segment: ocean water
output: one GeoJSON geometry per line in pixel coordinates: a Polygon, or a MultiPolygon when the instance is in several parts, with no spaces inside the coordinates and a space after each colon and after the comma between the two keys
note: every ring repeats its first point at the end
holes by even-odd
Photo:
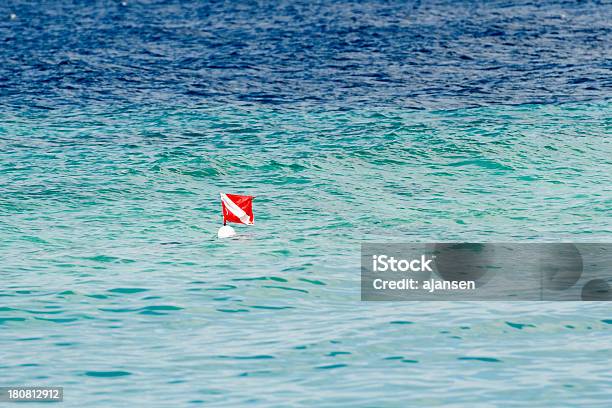
{"type": "Polygon", "coordinates": [[[611,307],[605,302],[360,302],[360,243],[364,242],[610,242],[612,231],[612,132],[611,79],[612,8],[609,3],[560,1],[430,2],[180,2],[130,1],[85,3],[14,1],[0,9],[0,385],[64,386],[64,406],[457,406],[610,406],[612,327],[611,307]],[[236,226],[236,239],[217,240],[216,232],[221,223],[220,191],[255,195],[255,226],[236,226]]]}

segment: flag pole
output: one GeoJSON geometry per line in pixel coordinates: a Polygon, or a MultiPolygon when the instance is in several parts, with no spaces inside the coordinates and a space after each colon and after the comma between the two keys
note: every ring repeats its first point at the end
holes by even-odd
{"type": "Polygon", "coordinates": [[[225,211],[224,209],[223,214],[223,226],[219,228],[217,236],[219,237],[217,238],[227,238],[235,236],[236,234],[235,230],[230,226],[227,225],[227,221],[225,211]]]}

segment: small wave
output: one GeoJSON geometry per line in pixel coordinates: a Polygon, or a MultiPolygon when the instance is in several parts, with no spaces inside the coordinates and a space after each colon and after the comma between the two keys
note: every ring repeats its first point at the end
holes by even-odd
{"type": "Polygon", "coordinates": [[[132,373],[127,371],[85,371],[84,375],[92,377],[108,378],[115,377],[119,377],[128,376],[132,375],[132,373]]]}

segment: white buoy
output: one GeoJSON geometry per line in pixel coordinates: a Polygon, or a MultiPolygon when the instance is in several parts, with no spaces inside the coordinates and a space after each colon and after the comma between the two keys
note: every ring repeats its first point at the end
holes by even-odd
{"type": "Polygon", "coordinates": [[[228,225],[224,225],[219,229],[218,234],[218,238],[228,238],[236,235],[235,229],[228,225]]]}

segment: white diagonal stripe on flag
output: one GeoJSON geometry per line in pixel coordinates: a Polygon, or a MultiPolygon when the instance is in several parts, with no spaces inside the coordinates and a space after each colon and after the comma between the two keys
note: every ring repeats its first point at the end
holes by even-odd
{"type": "Polygon", "coordinates": [[[221,199],[225,205],[227,209],[233,213],[237,217],[245,224],[251,224],[249,215],[237,205],[224,193],[220,193],[221,199]]]}

